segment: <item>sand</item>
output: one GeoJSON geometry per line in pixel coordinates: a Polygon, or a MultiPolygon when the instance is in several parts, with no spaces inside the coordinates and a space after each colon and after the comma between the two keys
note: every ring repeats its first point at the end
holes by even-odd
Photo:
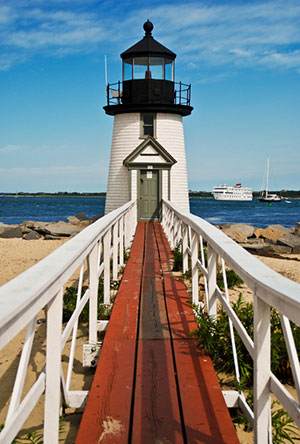
{"type": "MultiPolygon", "coordinates": [[[[64,243],[68,239],[56,240],[36,240],[28,241],[21,239],[0,239],[0,285],[4,284],[36,263],[64,243]]],[[[11,392],[14,379],[25,333],[23,331],[0,352],[0,382],[1,386],[0,409],[0,424],[4,422],[8,404],[8,399],[11,392]]],[[[29,387],[43,367],[45,362],[45,324],[41,323],[36,329],[36,335],[25,388],[29,387]]],[[[300,283],[300,255],[283,255],[279,258],[257,257],[261,261],[286,277],[300,283]]],[[[86,341],[86,332],[83,328],[79,333],[76,348],[76,363],[75,370],[76,376],[72,385],[73,389],[88,390],[94,373],[92,369],[81,369],[82,344],[86,341]]],[[[81,415],[68,410],[65,419],[65,431],[62,435],[63,442],[68,443],[74,442],[81,415]]],[[[24,426],[24,432],[42,430],[43,414],[43,400],[42,398],[24,426]]],[[[238,436],[243,444],[252,442],[252,436],[241,431],[238,436]]],[[[63,367],[67,359],[69,346],[68,342],[63,359],[63,367]]],[[[42,318],[46,315],[41,312],[38,317],[42,318]]],[[[247,289],[242,292],[247,295],[247,289]]],[[[249,291],[249,299],[252,296],[249,291]]]]}

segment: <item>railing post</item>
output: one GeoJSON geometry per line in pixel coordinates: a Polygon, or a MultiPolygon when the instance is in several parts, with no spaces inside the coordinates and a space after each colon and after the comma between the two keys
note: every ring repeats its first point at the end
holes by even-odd
{"type": "Polygon", "coordinates": [[[186,225],[184,224],[182,224],[183,237],[182,240],[182,246],[183,264],[183,273],[186,273],[188,269],[188,254],[187,250],[188,246],[188,229],[186,225]]]}
{"type": "Polygon", "coordinates": [[[58,443],[59,435],[60,397],[60,382],[61,360],[61,345],[62,323],[62,310],[63,290],[61,289],[53,299],[52,299],[47,306],[46,361],[46,379],[45,396],[44,419],[44,444],[54,444],[58,443]]]}
{"type": "Polygon", "coordinates": [[[192,302],[197,305],[198,305],[199,301],[199,275],[198,266],[197,261],[198,263],[199,240],[199,237],[197,233],[193,231],[192,230],[191,255],[191,260],[192,282],[192,302]]]}
{"type": "Polygon", "coordinates": [[[125,247],[127,250],[130,246],[131,234],[131,216],[129,211],[125,216],[125,247]]]}
{"type": "Polygon", "coordinates": [[[118,235],[118,222],[116,222],[113,227],[113,272],[112,277],[113,281],[117,281],[118,279],[118,248],[119,244],[118,235]]]}
{"type": "Polygon", "coordinates": [[[216,252],[212,248],[209,243],[207,249],[208,262],[207,266],[208,272],[208,305],[207,309],[210,316],[217,316],[217,299],[216,295],[217,275],[217,264],[218,256],[216,252]]]}
{"type": "Polygon", "coordinates": [[[122,216],[119,221],[119,266],[124,266],[124,217],[122,216]]]}
{"type": "Polygon", "coordinates": [[[103,253],[104,273],[104,304],[110,304],[110,259],[111,237],[111,229],[110,229],[105,233],[103,241],[103,253]]]}
{"type": "Polygon", "coordinates": [[[272,443],[271,416],[270,385],[270,360],[271,356],[270,351],[270,307],[256,295],[254,295],[254,419],[254,436],[255,444],[272,443]]]}
{"type": "Polygon", "coordinates": [[[97,262],[98,258],[98,245],[96,244],[89,254],[88,258],[89,280],[89,289],[90,293],[89,302],[89,342],[93,343],[97,342],[97,328],[98,306],[98,272],[97,274],[98,264],[97,262]]]}

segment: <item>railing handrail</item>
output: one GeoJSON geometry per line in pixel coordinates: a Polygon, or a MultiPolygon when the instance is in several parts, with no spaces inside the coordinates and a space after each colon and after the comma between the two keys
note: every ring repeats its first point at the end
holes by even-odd
{"type": "Polygon", "coordinates": [[[221,255],[229,266],[236,271],[248,286],[258,294],[261,299],[281,312],[296,324],[300,325],[300,285],[276,272],[260,261],[239,245],[217,228],[198,216],[183,211],[168,201],[163,201],[167,206],[175,211],[181,217],[184,222],[189,224],[211,244],[216,252],[221,255]],[[267,294],[271,293],[274,298],[271,302],[267,294]],[[263,290],[267,290],[266,294],[263,290]]]}
{"type": "Polygon", "coordinates": [[[134,205],[134,201],[130,201],[121,207],[113,211],[87,227],[67,242],[58,248],[42,260],[12,280],[0,287],[0,349],[4,346],[23,328],[28,324],[27,311],[34,305],[34,311],[37,312],[45,306],[60,289],[62,280],[67,281],[79,265],[82,260],[82,256],[86,256],[96,242],[99,237],[128,210],[134,205]],[[40,297],[44,292],[42,300],[40,297]]]}
{"type": "Polygon", "coordinates": [[[254,428],[254,440],[256,444],[272,443],[271,398],[271,391],[300,428],[300,366],[298,353],[293,334],[291,321],[300,326],[300,284],[292,281],[275,272],[249,253],[218,229],[199,217],[183,211],[175,206],[171,202],[163,200],[163,215],[162,224],[172,248],[180,246],[183,257],[183,272],[191,270],[191,290],[192,302],[197,306],[203,303],[199,300],[200,277],[203,276],[206,308],[208,315],[213,318],[218,318],[217,299],[228,316],[236,383],[241,382],[235,336],[236,332],[253,360],[253,411],[251,408],[242,389],[225,391],[223,393],[228,407],[240,407],[254,428]],[[297,396],[293,396],[278,379],[272,371],[271,364],[271,309],[277,310],[279,316],[289,362],[297,396]],[[250,335],[230,303],[230,295],[228,290],[226,266],[230,267],[246,283],[253,293],[253,335],[250,335]],[[223,278],[224,291],[220,287],[217,278],[223,278]],[[205,255],[204,241],[207,248],[205,255]],[[219,267],[220,262],[222,266],[222,272],[219,267]]]}

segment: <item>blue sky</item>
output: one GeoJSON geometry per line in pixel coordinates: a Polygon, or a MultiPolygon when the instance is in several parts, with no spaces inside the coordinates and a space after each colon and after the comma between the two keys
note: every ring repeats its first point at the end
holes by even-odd
{"type": "Polygon", "coordinates": [[[192,190],[211,190],[214,185],[241,183],[256,190],[260,190],[267,157],[270,154],[270,188],[275,189],[300,189],[300,0],[269,0],[164,1],[48,0],[0,0],[0,192],[37,191],[104,191],[106,187],[113,119],[105,114],[102,108],[105,104],[105,85],[104,56],[108,58],[108,80],[112,83],[121,79],[121,59],[118,55],[144,36],[142,25],[148,17],[154,24],[153,37],[176,53],[176,80],[192,84],[193,115],[184,118],[189,184],[192,190]]]}

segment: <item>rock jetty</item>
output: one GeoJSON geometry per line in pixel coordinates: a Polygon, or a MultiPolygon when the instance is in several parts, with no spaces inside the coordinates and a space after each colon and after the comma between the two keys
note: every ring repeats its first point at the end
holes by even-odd
{"type": "Polygon", "coordinates": [[[19,225],[11,225],[0,223],[0,238],[22,238],[26,240],[35,240],[40,239],[53,240],[65,237],[71,237],[75,235],[87,226],[99,219],[102,215],[95,216],[89,219],[85,214],[81,212],[74,216],[67,217],[67,222],[63,221],[55,222],[25,221],[19,225]]]}
{"type": "MultiPolygon", "coordinates": [[[[300,222],[298,222],[295,227],[287,228],[281,225],[272,225],[265,228],[258,228],[248,224],[225,224],[216,226],[228,236],[239,244],[251,253],[270,256],[280,254],[300,253],[300,222]]],[[[100,215],[89,218],[82,212],[67,218],[67,222],[63,221],[55,222],[25,221],[19,225],[8,225],[0,222],[0,238],[22,238],[26,240],[44,239],[47,240],[56,240],[61,238],[74,236],[84,228],[99,219],[103,215],[100,215]]]]}
{"type": "Polygon", "coordinates": [[[226,224],[218,226],[223,232],[251,253],[263,255],[290,254],[290,253],[299,254],[300,252],[300,222],[297,222],[295,227],[287,228],[278,224],[269,226],[266,228],[259,228],[246,224],[226,224]]]}

